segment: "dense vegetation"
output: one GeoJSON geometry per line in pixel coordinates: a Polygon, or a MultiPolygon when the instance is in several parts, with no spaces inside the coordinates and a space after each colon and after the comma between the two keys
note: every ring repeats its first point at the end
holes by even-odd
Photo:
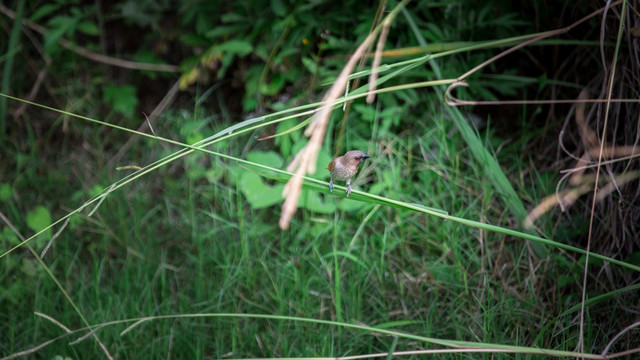
{"type": "Polygon", "coordinates": [[[0,178],[0,356],[38,358],[223,358],[340,357],[404,351],[417,358],[422,350],[465,348],[438,358],[542,358],[546,355],[595,358],[640,347],[637,334],[640,254],[637,151],[638,131],[638,12],[620,1],[604,12],[600,2],[429,1],[365,3],[358,1],[99,1],[61,0],[50,2],[16,0],[1,5],[0,178]],[[304,133],[323,97],[355,51],[386,15],[391,23],[384,47],[375,102],[369,104],[361,94],[368,91],[373,57],[368,55],[355,68],[345,95],[350,99],[335,106],[317,160],[317,172],[308,175],[289,229],[279,227],[287,167],[309,140],[304,133]],[[362,164],[348,200],[341,182],[330,194],[326,166],[333,157],[356,148],[372,156],[362,164]],[[609,97],[623,102],[578,103],[578,99],[605,99],[609,97]]]}

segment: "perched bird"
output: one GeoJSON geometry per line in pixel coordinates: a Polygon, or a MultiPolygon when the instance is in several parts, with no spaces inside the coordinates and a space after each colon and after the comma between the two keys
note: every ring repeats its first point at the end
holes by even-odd
{"type": "Polygon", "coordinates": [[[366,154],[357,150],[352,150],[343,155],[332,160],[327,167],[331,175],[331,179],[329,184],[331,193],[333,189],[333,180],[346,180],[347,188],[347,198],[351,191],[351,180],[357,172],[360,164],[362,161],[370,157],[366,154]]]}

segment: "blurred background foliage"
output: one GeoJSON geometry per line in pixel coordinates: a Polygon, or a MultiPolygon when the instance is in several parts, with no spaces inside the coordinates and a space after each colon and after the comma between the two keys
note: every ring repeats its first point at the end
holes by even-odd
{"type": "MultiPolygon", "coordinates": [[[[365,323],[433,337],[574,350],[579,339],[575,304],[580,303],[584,258],[556,251],[537,259],[524,241],[363,202],[340,200],[313,189],[305,190],[291,230],[283,233],[277,226],[283,181],[220,158],[196,153],[161,168],[108,197],[95,216],[75,215],[44,259],[90,323],[166,314],[215,312],[272,314],[365,323]]],[[[319,101],[356,47],[368,34],[378,14],[393,8],[397,3],[310,0],[206,1],[13,1],[0,3],[2,93],[127,128],[149,132],[147,115],[156,135],[192,144],[243,120],[319,101]],[[15,36],[16,18],[24,19],[15,36]]],[[[454,215],[514,228],[523,220],[511,217],[460,133],[443,112],[444,100],[427,87],[382,94],[372,106],[356,100],[347,116],[335,111],[314,177],[329,180],[324,168],[337,150],[361,149],[373,157],[360,171],[358,185],[370,193],[443,209],[454,215]],[[348,123],[344,137],[339,137],[343,121],[348,123]]],[[[120,166],[143,166],[179,150],[166,144],[3,98],[0,107],[2,162],[0,166],[0,210],[23,235],[41,230],[127,174],[120,166]]],[[[278,321],[198,318],[152,322],[122,337],[122,328],[107,328],[97,334],[112,354],[128,358],[182,356],[187,358],[329,356],[424,348],[425,344],[357,333],[319,325],[278,321]]],[[[413,1],[393,25],[385,48],[400,50],[383,58],[385,64],[420,57],[410,49],[427,44],[446,50],[459,44],[506,38],[567,26],[601,6],[600,2],[444,1],[413,1]]],[[[558,137],[572,111],[571,104],[463,107],[468,120],[530,209],[555,190],[561,169],[572,166],[574,158],[559,150],[558,137]]],[[[459,98],[493,100],[574,99],[585,85],[597,89],[604,77],[598,43],[602,25],[596,17],[549,44],[529,47],[493,64],[471,78],[473,86],[456,90],[459,98]]],[[[24,247],[0,259],[0,309],[1,353],[11,355],[60,335],[60,329],[32,314],[44,312],[72,329],[84,326],[61,292],[24,247]]],[[[639,265],[637,180],[598,205],[592,250],[639,265]]],[[[306,141],[300,130],[288,132],[302,120],[288,120],[212,146],[212,150],[278,168],[284,168],[306,141]]],[[[599,350],[629,322],[618,319],[637,316],[638,292],[609,295],[587,312],[586,351],[599,350]]],[[[585,248],[591,198],[585,197],[565,213],[555,209],[539,220],[537,232],[559,241],[585,248]]],[[[589,298],[634,284],[636,274],[590,260],[588,290],[589,298]]],[[[455,78],[500,51],[487,48],[453,55],[438,63],[444,78],[455,78]]],[[[84,358],[102,351],[90,338],[74,346],[62,339],[40,351],[42,358],[84,358]]],[[[609,141],[630,144],[637,138],[637,106],[621,106],[609,141]]],[[[624,75],[617,97],[637,98],[632,39],[621,62],[624,75]]],[[[436,79],[431,66],[420,66],[392,79],[386,86],[436,79]]],[[[0,224],[3,252],[18,243],[18,237],[6,223],[0,224]]],[[[578,153],[581,147],[578,129],[568,129],[567,151],[578,153]]],[[[630,335],[618,343],[618,351],[639,346],[638,338],[630,335]]],[[[51,230],[30,243],[39,252],[53,235],[51,230]]],[[[615,19],[606,22],[609,45],[615,41],[615,19]]],[[[609,168],[610,173],[638,166],[632,160],[609,168]]]]}

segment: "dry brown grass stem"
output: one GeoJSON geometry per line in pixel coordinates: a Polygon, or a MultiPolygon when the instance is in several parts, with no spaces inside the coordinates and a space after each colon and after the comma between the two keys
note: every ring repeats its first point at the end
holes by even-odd
{"type": "MultiPolygon", "coordinates": [[[[589,174],[572,177],[572,183],[573,187],[564,189],[546,197],[533,209],[529,213],[524,222],[524,227],[531,228],[536,220],[556,206],[559,206],[563,211],[574,203],[579,197],[592,191],[595,180],[595,174],[589,174]]],[[[628,173],[617,175],[613,178],[608,178],[604,186],[600,187],[596,196],[596,202],[600,202],[604,200],[618,188],[640,177],[640,171],[636,171],[628,173]]]]}
{"type": "Polygon", "coordinates": [[[372,66],[372,69],[369,80],[369,94],[365,100],[370,104],[374,102],[375,98],[376,83],[378,78],[379,68],[381,63],[382,55],[388,34],[389,30],[391,24],[388,18],[384,23],[377,44],[375,55],[372,66]]]}
{"type": "MultiPolygon", "coordinates": [[[[581,157],[576,159],[576,165],[568,171],[570,188],[559,190],[554,194],[546,197],[533,209],[529,213],[524,222],[524,227],[531,228],[536,219],[549,211],[554,207],[559,206],[563,212],[569,207],[581,196],[591,191],[596,181],[595,174],[584,175],[585,171],[591,167],[592,159],[605,158],[614,161],[622,161],[640,155],[640,148],[634,145],[620,146],[606,146],[602,147],[595,132],[589,126],[585,114],[586,103],[589,95],[585,88],[580,93],[576,102],[575,121],[578,132],[585,151],[581,157]]],[[[629,172],[606,179],[606,184],[599,189],[595,201],[600,202],[619,187],[631,181],[640,177],[640,172],[629,172]]]]}
{"type": "Polygon", "coordinates": [[[579,102],[588,99],[589,94],[587,90],[583,89],[580,93],[578,97],[578,102],[576,106],[575,117],[575,121],[583,144],[586,149],[592,148],[598,145],[599,143],[598,139],[595,133],[589,127],[586,123],[585,116],[585,110],[586,106],[584,102],[579,102]]]}

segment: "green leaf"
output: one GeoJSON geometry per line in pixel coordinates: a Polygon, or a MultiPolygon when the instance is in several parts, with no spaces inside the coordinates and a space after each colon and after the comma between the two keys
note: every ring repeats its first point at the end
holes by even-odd
{"type": "Polygon", "coordinates": [[[284,184],[278,184],[273,186],[269,186],[263,183],[262,179],[258,174],[248,171],[242,173],[239,184],[241,190],[247,200],[252,208],[257,209],[264,208],[279,203],[282,199],[282,191],[284,187],[284,184]]]}
{"type": "Polygon", "coordinates": [[[310,73],[315,74],[318,70],[318,68],[316,62],[310,58],[306,57],[304,57],[300,60],[302,60],[302,63],[305,67],[310,73]]]}
{"type": "Polygon", "coordinates": [[[192,47],[202,46],[206,46],[210,45],[210,41],[206,37],[191,33],[186,33],[188,34],[183,34],[179,36],[179,39],[182,44],[185,45],[192,47]]]}
{"type": "Polygon", "coordinates": [[[1,232],[0,230],[0,238],[2,238],[2,241],[5,241],[9,243],[9,244],[16,245],[20,242],[17,235],[8,227],[3,227],[1,232]]]}
{"type": "Polygon", "coordinates": [[[577,282],[576,281],[575,277],[571,276],[563,275],[565,276],[560,276],[557,278],[556,285],[559,289],[569,284],[573,284],[577,282]]]}
{"type": "Polygon", "coordinates": [[[108,103],[112,104],[114,111],[118,112],[127,117],[132,117],[138,103],[138,99],[136,95],[136,88],[128,85],[122,86],[118,86],[111,84],[104,89],[103,96],[103,100],[108,103]]]}
{"type": "MultiPolygon", "coordinates": [[[[589,260],[589,265],[591,266],[602,267],[604,264],[603,260],[601,259],[590,257],[589,260]]],[[[574,268],[575,266],[577,270],[583,269],[586,260],[586,256],[582,255],[579,259],[578,264],[580,265],[574,265],[574,268]]]]}
{"type": "Polygon", "coordinates": [[[632,252],[624,261],[635,265],[640,265],[640,252],[636,251],[637,252],[632,252]]]}
{"type": "Polygon", "coordinates": [[[250,42],[242,40],[231,40],[221,44],[216,47],[217,50],[224,53],[229,53],[240,56],[244,56],[252,52],[253,48],[250,42]]]}
{"type": "Polygon", "coordinates": [[[0,183],[0,201],[5,202],[9,200],[12,196],[13,195],[13,191],[12,187],[8,184],[4,183],[0,183]]]}
{"type": "Polygon", "coordinates": [[[545,72],[545,74],[543,74],[537,78],[538,82],[538,87],[539,85],[540,90],[544,88],[548,83],[548,79],[545,72]]]}
{"type": "Polygon", "coordinates": [[[283,164],[283,160],[281,156],[277,153],[272,151],[262,152],[264,151],[253,151],[247,154],[247,158],[249,161],[276,168],[281,168],[283,164]]]}
{"type": "Polygon", "coordinates": [[[238,22],[244,21],[248,20],[243,16],[235,13],[229,13],[222,15],[220,18],[223,23],[238,22]]]}
{"type": "Polygon", "coordinates": [[[227,70],[232,64],[234,59],[235,59],[235,55],[232,53],[227,53],[221,57],[221,66],[219,70],[217,75],[219,79],[223,79],[225,75],[227,70]]]}
{"type": "Polygon", "coordinates": [[[61,4],[56,4],[48,3],[37,7],[37,8],[32,15],[31,14],[30,20],[34,22],[39,22],[40,19],[54,12],[59,9],[60,5],[61,4]]]}
{"type": "Polygon", "coordinates": [[[266,84],[262,84],[260,87],[260,93],[264,95],[273,95],[277,94],[281,91],[285,84],[284,78],[283,77],[279,75],[275,75],[272,80],[268,83],[266,84]]]}
{"type": "Polygon", "coordinates": [[[245,98],[243,101],[243,109],[245,112],[249,112],[254,110],[257,108],[258,102],[255,98],[245,98]]]}
{"type": "Polygon", "coordinates": [[[228,35],[238,34],[243,32],[249,27],[248,24],[236,24],[232,25],[222,26],[217,26],[204,34],[205,37],[212,40],[224,37],[228,35]]]}
{"type": "Polygon", "coordinates": [[[271,3],[271,8],[272,10],[277,16],[282,17],[286,16],[287,12],[287,11],[286,7],[282,0],[272,0],[271,3]]]}
{"type": "Polygon", "coordinates": [[[187,144],[192,145],[204,139],[204,137],[201,133],[197,132],[196,133],[190,134],[187,138],[186,140],[187,144]]]}
{"type": "Polygon", "coordinates": [[[84,20],[80,22],[79,21],[77,29],[81,32],[85,34],[95,36],[99,35],[99,29],[98,27],[94,22],[86,20],[84,20]]]}
{"type": "Polygon", "coordinates": [[[78,20],[77,18],[61,15],[59,15],[51,19],[49,22],[51,29],[45,34],[44,39],[44,48],[47,53],[51,54],[59,49],[58,42],[64,35],[68,35],[72,34],[75,29],[78,20]]]}
{"type": "MultiPolygon", "coordinates": [[[[358,210],[362,208],[367,204],[364,202],[346,198],[342,199],[339,197],[332,198],[338,203],[338,207],[341,211],[346,212],[350,212],[358,210]]],[[[346,192],[342,191],[344,190],[334,188],[333,193],[339,192],[338,193],[342,192],[346,197],[346,192]]],[[[349,197],[358,197],[352,193],[349,197]]],[[[354,186],[353,189],[363,190],[365,189],[359,189],[354,186]]],[[[345,184],[340,184],[343,185],[345,184]]]]}
{"type": "MultiPolygon", "coordinates": [[[[52,221],[51,216],[49,212],[46,208],[42,206],[38,206],[37,208],[29,212],[26,217],[26,222],[28,227],[36,233],[51,225],[52,221]]],[[[39,239],[50,238],[52,237],[51,229],[48,229],[39,239]]]]}
{"type": "Polygon", "coordinates": [[[295,119],[289,119],[279,123],[276,129],[276,134],[272,135],[275,139],[275,144],[279,146],[281,154],[285,157],[289,157],[292,153],[291,151],[292,143],[300,138],[300,131],[290,130],[294,128],[298,125],[298,121],[295,119]]]}
{"type": "Polygon", "coordinates": [[[302,194],[301,194],[299,206],[315,212],[329,214],[333,213],[336,209],[336,205],[333,198],[325,196],[323,201],[318,191],[311,191],[303,190],[302,194]]]}
{"type": "Polygon", "coordinates": [[[220,166],[213,166],[205,171],[205,178],[211,183],[215,183],[219,181],[222,177],[224,174],[224,169],[220,166]]]}
{"type": "Polygon", "coordinates": [[[374,120],[376,118],[376,114],[377,110],[373,107],[362,104],[357,104],[353,106],[353,108],[356,112],[358,112],[362,120],[365,120],[370,122],[374,120]]]}
{"type": "Polygon", "coordinates": [[[206,168],[203,164],[201,160],[202,158],[201,154],[194,154],[185,160],[185,172],[187,177],[192,180],[197,180],[202,178],[206,176],[206,168]]]}
{"type": "Polygon", "coordinates": [[[103,192],[105,188],[103,186],[99,185],[94,185],[89,191],[89,195],[92,197],[97,195],[103,192]]]}

